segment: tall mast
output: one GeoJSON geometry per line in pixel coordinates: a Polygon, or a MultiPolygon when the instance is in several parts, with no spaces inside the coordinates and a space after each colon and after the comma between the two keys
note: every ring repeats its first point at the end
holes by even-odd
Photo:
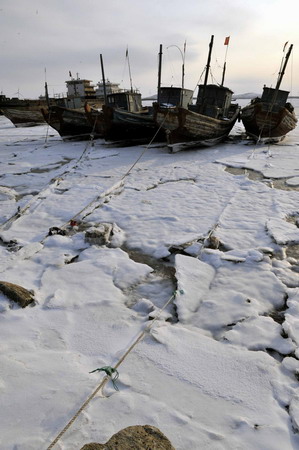
{"type": "MultiPolygon", "coordinates": [[[[211,39],[209,46],[209,50],[207,64],[206,69],[205,76],[202,93],[202,97],[200,103],[200,112],[203,112],[205,107],[206,88],[207,84],[210,66],[211,57],[213,45],[214,35],[213,36],[212,34],[211,39]]],[[[200,91],[198,93],[198,98],[199,100],[199,95],[200,91]]]]}
{"type": "Polygon", "coordinates": [[[46,72],[46,68],[44,69],[45,73],[45,96],[48,108],[50,105],[48,90],[47,79],[46,72]]]}
{"type": "Polygon", "coordinates": [[[290,55],[293,47],[293,44],[291,44],[285,58],[285,61],[282,68],[280,73],[279,74],[275,90],[278,90],[282,81],[285,71],[288,61],[290,55]]]}
{"type": "Polygon", "coordinates": [[[183,55],[182,72],[182,90],[184,90],[184,84],[185,68],[185,62],[186,46],[186,42],[185,40],[183,51],[183,55]]]}
{"type": "Polygon", "coordinates": [[[226,62],[224,62],[223,70],[222,77],[221,86],[223,86],[224,82],[225,75],[226,69],[226,62]]]}
{"type": "Polygon", "coordinates": [[[131,71],[129,57],[128,47],[126,51],[126,56],[128,60],[128,64],[129,72],[130,82],[131,92],[133,92],[132,81],[131,71]]]}
{"type": "Polygon", "coordinates": [[[48,108],[50,105],[49,97],[48,92],[48,88],[47,81],[45,81],[45,95],[48,108]]]}
{"type": "Polygon", "coordinates": [[[107,99],[106,86],[105,79],[104,68],[102,54],[100,54],[101,69],[102,73],[103,88],[104,92],[104,101],[106,105],[107,103],[107,99]]]}
{"type": "Polygon", "coordinates": [[[162,44],[160,44],[159,55],[158,73],[158,83],[157,96],[157,100],[158,106],[160,103],[160,97],[161,79],[162,61],[162,44]]]}
{"type": "Polygon", "coordinates": [[[204,83],[205,87],[207,85],[208,77],[210,68],[210,64],[212,51],[213,46],[214,34],[213,36],[212,34],[211,39],[209,46],[209,51],[207,63],[205,76],[204,83]]]}

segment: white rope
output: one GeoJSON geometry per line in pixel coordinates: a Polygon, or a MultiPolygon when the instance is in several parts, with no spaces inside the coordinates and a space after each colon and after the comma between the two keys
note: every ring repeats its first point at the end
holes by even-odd
{"type": "MultiPolygon", "coordinates": [[[[52,442],[47,448],[47,450],[51,450],[71,426],[80,414],[87,406],[97,393],[102,390],[105,385],[109,380],[109,376],[105,376],[105,377],[93,392],[81,406],[78,410],[52,442]]],[[[163,311],[175,297],[176,291],[166,302],[162,308],[161,308],[156,316],[145,328],[137,337],[124,354],[118,361],[115,365],[113,369],[117,369],[127,357],[137,344],[143,339],[146,334],[152,327],[155,322],[160,316],[163,311]]]]}

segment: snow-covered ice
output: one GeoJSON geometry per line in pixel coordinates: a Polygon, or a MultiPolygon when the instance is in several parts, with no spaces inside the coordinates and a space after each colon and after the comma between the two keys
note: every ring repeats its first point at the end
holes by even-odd
{"type": "MultiPolygon", "coordinates": [[[[176,449],[245,450],[291,450],[299,447],[299,189],[299,132],[296,128],[279,145],[256,145],[247,140],[233,140],[208,149],[192,150],[171,154],[164,146],[116,148],[101,141],[67,143],[46,126],[18,129],[0,115],[0,280],[17,284],[34,291],[35,305],[21,309],[0,293],[1,349],[0,380],[0,450],[39,450],[47,448],[104,378],[103,372],[89,373],[98,367],[119,365],[118,392],[110,381],[88,404],[55,445],[53,449],[74,450],[89,442],[105,442],[115,433],[128,425],[149,424],[158,427],[170,440],[176,449]],[[95,238],[104,227],[109,234],[102,246],[95,238]],[[142,152],[143,156],[127,174],[142,152]],[[137,344],[122,358],[137,339],[137,344]]],[[[238,123],[232,132],[237,135],[244,131],[238,123]]]]}

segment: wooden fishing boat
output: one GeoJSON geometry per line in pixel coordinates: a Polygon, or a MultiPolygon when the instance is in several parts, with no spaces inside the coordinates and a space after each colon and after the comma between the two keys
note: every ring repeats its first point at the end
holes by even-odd
{"type": "Polygon", "coordinates": [[[248,136],[258,142],[271,143],[279,142],[292,130],[296,127],[297,119],[295,115],[294,108],[288,101],[289,92],[284,90],[279,90],[290,54],[293,46],[291,45],[285,57],[282,62],[281,70],[278,77],[277,83],[275,88],[271,88],[264,86],[262,96],[254,98],[249,105],[245,106],[241,111],[241,118],[248,136]]]}
{"type": "Polygon", "coordinates": [[[154,120],[152,108],[143,108],[141,104],[141,95],[135,92],[125,91],[117,94],[107,95],[107,104],[103,105],[101,110],[94,109],[88,104],[85,105],[85,110],[86,116],[95,133],[103,136],[106,140],[113,141],[137,142],[147,141],[154,136],[157,130],[157,126],[154,120]]]}
{"type": "Polygon", "coordinates": [[[198,86],[198,93],[195,106],[192,103],[192,96],[187,104],[179,103],[172,105],[167,102],[167,96],[172,88],[163,88],[158,96],[158,102],[154,105],[155,109],[155,119],[158,125],[164,129],[167,137],[168,146],[172,152],[193,148],[205,146],[212,146],[226,139],[239,116],[240,109],[238,105],[232,103],[232,96],[233,92],[229,89],[223,86],[224,75],[222,81],[222,85],[207,84],[214,35],[212,36],[209,48],[209,52],[204,84],[198,86]]]}
{"type": "Polygon", "coordinates": [[[40,98],[35,100],[27,99],[20,99],[16,97],[9,98],[4,95],[0,95],[0,108],[4,115],[17,127],[23,127],[39,125],[45,122],[44,118],[41,111],[41,107],[47,108],[47,100],[44,98],[40,98]]]}
{"type": "MultiPolygon", "coordinates": [[[[102,133],[105,139],[111,141],[120,141],[124,143],[136,143],[147,142],[151,139],[159,140],[163,133],[159,134],[157,125],[154,120],[153,107],[143,107],[142,102],[141,95],[138,91],[134,91],[132,85],[131,73],[130,71],[131,89],[117,92],[107,93],[105,82],[105,78],[103,62],[101,54],[101,63],[105,100],[101,110],[97,111],[88,105],[85,105],[86,114],[91,125],[97,133],[102,133]]],[[[128,50],[125,55],[128,59],[128,50]]]]}
{"type": "Polygon", "coordinates": [[[103,137],[94,132],[93,128],[87,118],[85,112],[83,108],[79,109],[75,109],[54,105],[46,109],[42,109],[43,116],[45,120],[51,127],[57,131],[64,140],[87,140],[93,137],[103,137]]]}
{"type": "MultiPolygon", "coordinates": [[[[110,140],[119,141],[121,140],[139,142],[148,141],[155,136],[158,130],[158,126],[154,120],[153,109],[152,107],[142,107],[141,94],[138,92],[130,91],[118,92],[120,93],[111,94],[107,96],[107,103],[103,106],[104,132],[105,139],[110,140]]],[[[158,134],[155,139],[159,139],[158,134]]]]}
{"type": "MultiPolygon", "coordinates": [[[[67,97],[56,98],[56,104],[42,110],[43,115],[46,121],[51,127],[57,131],[64,140],[84,140],[92,138],[99,138],[103,136],[103,132],[96,130],[93,123],[91,124],[85,112],[85,106],[97,112],[104,103],[103,85],[99,81],[98,86],[96,91],[89,80],[82,79],[78,78],[66,81],[67,89],[67,97]]],[[[106,89],[110,92],[119,91],[119,85],[106,80],[105,85],[106,89]]]]}

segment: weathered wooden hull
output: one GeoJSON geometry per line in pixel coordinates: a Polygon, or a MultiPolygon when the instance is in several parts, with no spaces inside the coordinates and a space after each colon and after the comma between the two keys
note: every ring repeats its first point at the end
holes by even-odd
{"type": "Polygon", "coordinates": [[[169,148],[173,152],[190,148],[212,146],[222,141],[227,137],[234,125],[239,115],[239,110],[237,107],[229,119],[218,119],[179,107],[175,108],[163,108],[156,106],[155,117],[157,124],[165,130],[166,135],[169,148]]]}
{"type": "Polygon", "coordinates": [[[162,138],[162,133],[157,134],[158,128],[153,115],[153,111],[139,112],[130,112],[119,109],[115,109],[105,105],[103,108],[105,126],[104,134],[106,140],[122,140],[143,141],[147,142],[154,137],[156,141],[162,138]]]}
{"type": "Polygon", "coordinates": [[[2,111],[5,116],[17,127],[23,127],[34,126],[39,125],[45,122],[40,106],[30,106],[26,107],[3,107],[2,111]]]}
{"type": "Polygon", "coordinates": [[[57,131],[64,140],[85,140],[90,139],[92,133],[94,137],[101,137],[97,133],[93,134],[94,131],[86,116],[85,111],[83,110],[70,109],[58,106],[51,106],[48,111],[43,110],[43,114],[46,121],[49,125],[57,131]]]}
{"type": "Polygon", "coordinates": [[[244,107],[241,112],[241,116],[247,135],[258,141],[269,142],[277,142],[283,139],[286,135],[288,133],[296,127],[297,119],[294,112],[286,107],[271,106],[262,102],[256,102],[244,107]]]}

